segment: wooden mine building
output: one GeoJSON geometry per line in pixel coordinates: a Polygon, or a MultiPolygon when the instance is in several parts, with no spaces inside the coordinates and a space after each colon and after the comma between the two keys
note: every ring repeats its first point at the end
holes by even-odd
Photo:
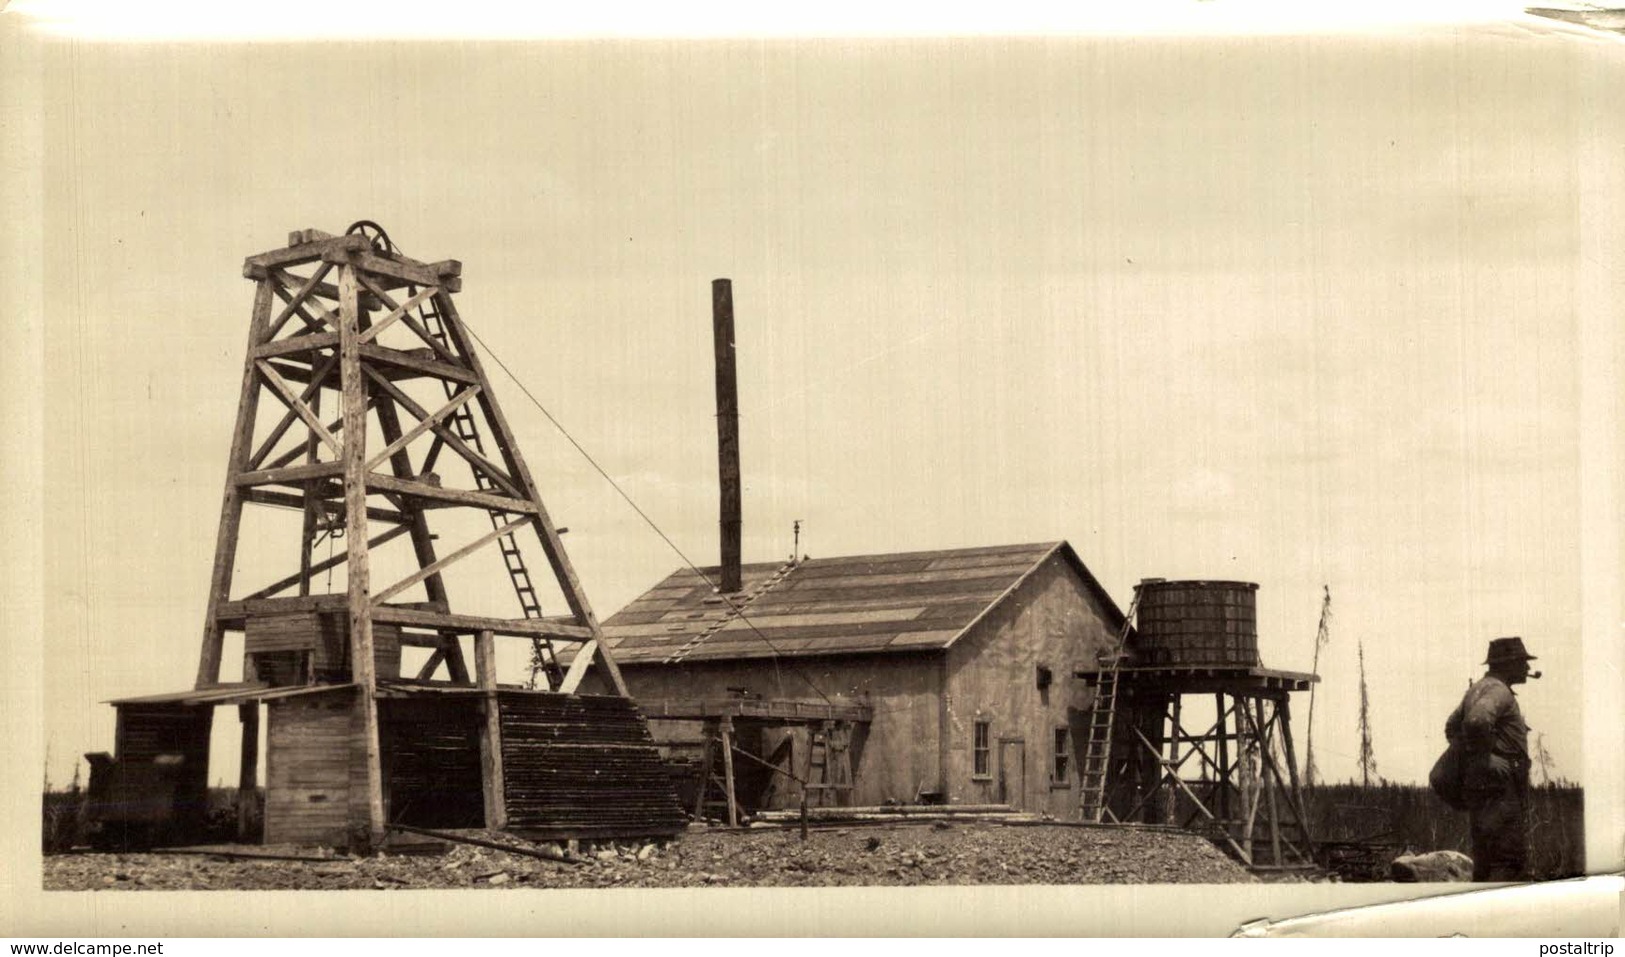
{"type": "Polygon", "coordinates": [[[461,287],[460,263],[422,263],[400,254],[376,225],[360,222],[338,237],[311,229],[291,234],[287,246],[247,258],[243,272],[256,288],[195,687],[189,691],[119,700],[115,754],[92,757],[91,800],[110,840],[178,841],[197,834],[204,811],[211,727],[218,706],[235,706],[242,725],[242,833],[250,832],[262,710],[268,723],[263,838],[269,842],[378,845],[392,824],[434,827],[505,827],[523,834],[561,838],[673,835],[684,823],[667,772],[631,700],[576,574],[451,297],[461,287]],[[448,567],[495,545],[521,612],[510,618],[456,612],[442,575],[448,567]],[[243,517],[246,509],[281,511],[292,519],[283,578],[239,589],[235,580],[243,517]],[[530,686],[497,684],[495,642],[527,642],[534,661],[530,686]],[[565,607],[545,616],[520,540],[536,545],[565,607]],[[430,519],[459,511],[488,527],[440,552],[430,519]],[[244,681],[221,682],[224,637],[242,635],[244,681]],[[402,646],[428,649],[427,663],[412,676],[401,673],[402,646]],[[408,573],[374,577],[386,548],[408,573]],[[325,572],[340,570],[343,591],[318,593],[325,572]],[[599,695],[577,693],[591,671],[601,677],[599,695]],[[343,542],[324,560],[315,548],[323,540],[343,542]],[[568,670],[558,664],[560,647],[572,648],[568,670]]]}
{"type": "MultiPolygon", "coordinates": [[[[1074,674],[1114,648],[1124,615],[1067,543],[1063,542],[744,565],[738,609],[722,603],[698,572],[677,571],[604,622],[604,633],[630,689],[664,738],[679,734],[666,700],[796,699],[811,712],[825,707],[837,720],[828,728],[806,722],[775,727],[764,718],[754,737],[742,732],[741,745],[801,778],[840,785],[835,775],[808,775],[810,759],[838,760],[845,745],[851,788],[818,798],[861,805],[924,800],[958,804],[1007,804],[1018,809],[1075,818],[1079,802],[1079,776],[1092,693],[1074,674]]],[[[736,765],[747,806],[790,807],[800,802],[800,782],[785,775],[763,773],[736,765]]]]}

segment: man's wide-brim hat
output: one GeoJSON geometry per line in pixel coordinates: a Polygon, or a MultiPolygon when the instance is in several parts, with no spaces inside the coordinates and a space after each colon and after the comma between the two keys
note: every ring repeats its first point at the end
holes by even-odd
{"type": "Polygon", "coordinates": [[[1488,653],[1485,664],[1491,665],[1503,662],[1521,660],[1535,660],[1536,656],[1529,654],[1525,648],[1521,637],[1503,637],[1492,639],[1489,643],[1488,653]]]}

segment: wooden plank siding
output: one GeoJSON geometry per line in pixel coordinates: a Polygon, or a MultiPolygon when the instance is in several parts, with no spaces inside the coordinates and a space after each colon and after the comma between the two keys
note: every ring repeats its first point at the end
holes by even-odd
{"type": "MultiPolygon", "coordinates": [[[[245,654],[259,666],[255,672],[273,685],[302,684],[305,679],[303,670],[291,665],[290,653],[309,654],[312,673],[320,680],[338,682],[349,681],[351,677],[350,647],[346,615],[302,611],[278,614],[249,615],[244,618],[245,654]]],[[[375,669],[380,678],[397,678],[400,673],[401,629],[399,625],[379,623],[373,626],[375,669]]]]}
{"type": "MultiPolygon", "coordinates": [[[[874,656],[830,656],[783,663],[777,670],[769,660],[696,661],[675,665],[621,663],[633,699],[726,697],[735,687],[766,698],[788,698],[822,703],[808,680],[837,703],[867,702],[874,713],[869,725],[856,725],[851,746],[856,783],[852,804],[877,805],[891,799],[910,802],[919,791],[940,788],[940,702],[943,678],[942,655],[927,653],[874,656]]],[[[764,739],[760,747],[769,754],[788,736],[794,739],[792,769],[800,776],[808,745],[806,727],[795,727],[764,739]]],[[[787,808],[799,806],[799,786],[775,774],[767,792],[759,796],[767,808],[787,808]]],[[[679,722],[654,721],[650,727],[665,742],[693,733],[679,722]]]]}
{"type": "Polygon", "coordinates": [[[214,709],[172,704],[119,705],[114,752],[119,762],[128,766],[115,801],[123,807],[116,817],[122,820],[146,820],[162,824],[172,839],[193,839],[206,825],[209,747],[214,709]]]}
{"type": "Polygon", "coordinates": [[[1112,613],[1059,553],[1051,557],[946,652],[947,689],[945,715],[947,799],[953,803],[997,803],[999,799],[999,751],[1001,739],[1021,738],[1025,761],[1025,778],[1017,785],[1013,759],[1005,769],[1012,779],[1003,801],[1031,812],[1049,813],[1061,819],[1075,818],[1079,804],[1078,773],[1084,750],[1093,691],[1073,674],[1081,667],[1094,667],[1098,652],[1110,649],[1117,639],[1112,613]],[[992,748],[990,778],[978,780],[973,774],[974,723],[987,720],[992,748]],[[1055,730],[1068,728],[1070,749],[1066,779],[1057,781],[1052,777],[1055,730]],[[1038,668],[1049,670],[1049,688],[1038,688],[1038,668]]]}
{"type": "Polygon", "coordinates": [[[266,800],[264,833],[266,843],[345,845],[349,839],[352,767],[357,764],[352,754],[355,735],[355,694],[352,688],[327,694],[317,694],[267,701],[266,800]]]}

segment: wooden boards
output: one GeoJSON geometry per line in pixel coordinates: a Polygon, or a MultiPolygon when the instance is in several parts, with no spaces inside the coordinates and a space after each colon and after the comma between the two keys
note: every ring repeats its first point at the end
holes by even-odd
{"type": "Polygon", "coordinates": [[[654,744],[643,719],[629,699],[611,696],[502,692],[496,694],[500,718],[503,773],[508,829],[533,838],[671,836],[685,827],[686,819],[678,804],[671,777],[654,744]]]}

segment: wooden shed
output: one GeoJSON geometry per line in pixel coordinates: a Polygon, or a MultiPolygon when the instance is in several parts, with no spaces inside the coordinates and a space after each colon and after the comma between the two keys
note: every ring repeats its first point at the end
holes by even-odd
{"type": "MultiPolygon", "coordinates": [[[[855,726],[850,745],[854,805],[923,801],[963,804],[1002,803],[1059,817],[1077,816],[1079,773],[1093,693],[1074,673],[1098,667],[1099,656],[1114,648],[1124,615],[1067,542],[1042,543],[744,565],[741,590],[725,602],[708,583],[717,569],[676,571],[605,622],[603,632],[633,696],[643,704],[675,699],[755,698],[868,707],[869,720],[855,726]]],[[[800,777],[815,746],[816,729],[803,724],[740,746],[800,777]]],[[[761,771],[742,798],[749,807],[789,807],[800,801],[799,785],[790,776],[761,771]]],[[[650,720],[656,739],[680,746],[682,733],[675,723],[650,720]]]]}

